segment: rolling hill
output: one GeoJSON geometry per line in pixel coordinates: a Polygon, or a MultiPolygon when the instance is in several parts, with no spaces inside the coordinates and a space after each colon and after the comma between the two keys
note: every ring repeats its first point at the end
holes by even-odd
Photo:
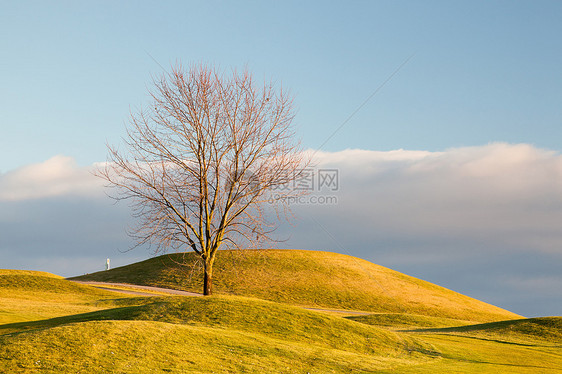
{"type": "Polygon", "coordinates": [[[482,339],[494,340],[508,343],[536,345],[538,344],[562,348],[562,317],[542,317],[538,318],[533,318],[503,321],[481,324],[443,328],[413,330],[419,333],[434,333],[476,337],[482,339]]]}
{"type": "MultiPolygon", "coordinates": [[[[521,318],[513,313],[433,284],[351,256],[321,251],[291,250],[248,250],[244,251],[219,251],[214,272],[214,291],[218,294],[246,296],[301,306],[365,311],[369,312],[409,314],[477,322],[487,322],[521,318]]],[[[135,284],[170,288],[198,292],[202,290],[202,270],[198,265],[197,257],[192,252],[160,256],[118,268],[77,277],[71,279],[135,284]],[[185,262],[188,266],[177,266],[179,262],[185,262]]]]}
{"type": "Polygon", "coordinates": [[[123,373],[185,372],[196,373],[227,372],[294,372],[299,369],[317,372],[342,373],[358,370],[365,372],[371,368],[393,368],[435,360],[434,356],[423,353],[432,351],[431,345],[394,332],[341,318],[288,305],[257,299],[230,296],[196,297],[173,296],[163,297],[133,297],[71,282],[50,274],[37,272],[5,271],[10,276],[0,283],[0,313],[12,309],[12,323],[0,322],[0,373],[27,373],[31,372],[54,373],[100,372],[123,373]],[[18,312],[25,313],[35,308],[38,303],[43,305],[43,315],[52,317],[18,318],[18,312]],[[18,280],[16,285],[9,280],[18,280]]]}
{"type": "MultiPolygon", "coordinates": [[[[0,269],[0,373],[240,373],[511,373],[562,373],[562,317],[523,319],[511,313],[443,288],[349,256],[313,251],[248,251],[244,252],[221,252],[215,288],[222,294],[208,297],[186,296],[136,296],[75,283],[51,273],[0,269]],[[361,315],[302,309],[301,305],[367,311],[361,315]],[[327,291],[322,294],[322,283],[327,291]]],[[[179,258],[172,256],[165,256],[78,278],[105,281],[173,287],[196,291],[200,285],[197,266],[181,268],[171,266],[179,258]]]]}
{"type": "Polygon", "coordinates": [[[0,269],[0,324],[33,320],[67,315],[71,313],[81,313],[101,309],[96,305],[100,299],[109,299],[124,296],[67,281],[63,277],[45,272],[16,270],[0,269]]]}

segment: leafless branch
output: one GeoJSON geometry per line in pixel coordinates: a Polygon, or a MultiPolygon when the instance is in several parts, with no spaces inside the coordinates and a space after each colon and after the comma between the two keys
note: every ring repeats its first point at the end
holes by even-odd
{"type": "MultiPolygon", "coordinates": [[[[251,247],[270,238],[275,226],[273,222],[268,222],[269,211],[274,210],[279,217],[287,211],[286,200],[269,201],[269,193],[275,188],[286,185],[300,177],[299,172],[309,163],[298,144],[294,140],[292,99],[282,89],[278,90],[271,84],[257,85],[248,71],[234,72],[228,76],[208,66],[193,66],[186,71],[179,65],[155,80],[150,94],[152,101],[149,107],[132,114],[125,139],[126,151],[109,146],[109,159],[105,166],[98,170],[97,175],[107,180],[119,192],[112,198],[129,201],[138,224],[131,233],[138,244],[151,244],[157,253],[173,250],[193,250],[201,257],[205,270],[204,294],[211,294],[212,267],[217,250],[223,246],[231,248],[251,247]]],[[[302,192],[290,190],[285,195],[296,195],[302,192]]]]}

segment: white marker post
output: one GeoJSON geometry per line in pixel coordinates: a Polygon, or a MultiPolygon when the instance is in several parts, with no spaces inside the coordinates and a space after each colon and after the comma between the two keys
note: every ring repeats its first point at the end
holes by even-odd
{"type": "Polygon", "coordinates": [[[108,258],[106,259],[106,263],[105,267],[106,271],[110,269],[110,259],[108,258]]]}

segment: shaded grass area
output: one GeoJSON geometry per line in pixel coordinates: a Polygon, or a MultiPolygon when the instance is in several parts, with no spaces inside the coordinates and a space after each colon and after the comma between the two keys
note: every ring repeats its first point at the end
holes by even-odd
{"type": "MultiPolygon", "coordinates": [[[[521,318],[515,314],[433,284],[351,256],[319,251],[285,250],[247,250],[243,251],[220,251],[217,257],[214,274],[214,289],[216,293],[247,296],[295,305],[324,308],[359,310],[375,312],[413,314],[481,322],[521,318]]],[[[198,266],[197,257],[191,252],[157,257],[141,262],[110,270],[77,277],[72,279],[139,284],[200,292],[202,288],[202,269],[198,266]],[[177,266],[178,262],[187,263],[184,267],[177,266]]]]}

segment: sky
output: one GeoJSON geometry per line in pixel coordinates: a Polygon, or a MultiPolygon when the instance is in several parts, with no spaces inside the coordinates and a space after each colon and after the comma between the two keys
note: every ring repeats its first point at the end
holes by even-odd
{"type": "Polygon", "coordinates": [[[337,170],[338,189],[315,193],[335,197],[337,202],[295,205],[296,221],[278,228],[286,247],[333,251],[358,256],[527,316],[562,315],[562,68],[562,2],[546,1],[333,1],[326,2],[266,1],[128,1],[64,2],[0,1],[0,210],[0,267],[42,270],[66,276],[102,270],[108,256],[116,267],[151,256],[149,250],[124,251],[132,245],[124,230],[134,223],[126,205],[115,205],[105,194],[102,182],[91,175],[92,166],[107,159],[106,143],[119,144],[130,112],[147,103],[151,80],[176,63],[209,63],[226,70],[247,67],[257,79],[275,82],[292,93],[297,111],[294,124],[304,147],[315,151],[319,168],[337,170]]]}

